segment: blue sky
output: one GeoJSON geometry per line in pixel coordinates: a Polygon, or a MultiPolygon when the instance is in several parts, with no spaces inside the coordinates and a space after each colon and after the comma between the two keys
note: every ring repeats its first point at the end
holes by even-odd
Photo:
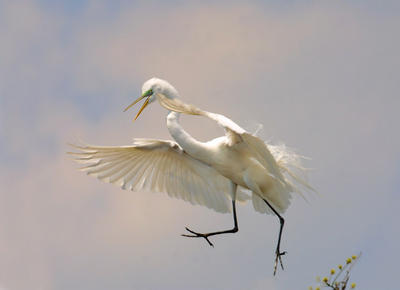
{"type": "MultiPolygon", "coordinates": [[[[317,275],[323,275],[350,255],[362,251],[363,257],[354,269],[352,278],[360,289],[392,289],[396,279],[400,237],[397,225],[400,164],[399,107],[399,5],[397,1],[288,1],[284,4],[276,1],[219,2],[147,1],[138,2],[68,1],[1,1],[0,6],[0,171],[0,287],[10,289],[304,289],[313,284],[317,275]],[[278,223],[276,218],[255,213],[250,204],[238,206],[239,234],[214,239],[214,250],[203,241],[186,240],[180,236],[186,226],[203,231],[222,229],[231,225],[231,217],[169,198],[162,193],[128,192],[83,175],[66,155],[67,144],[81,139],[91,144],[112,145],[129,144],[134,137],[170,138],[165,127],[165,112],[157,104],[146,110],[137,122],[132,123],[133,113],[122,113],[122,109],[140,94],[141,83],[154,76],[167,79],[179,90],[183,99],[209,111],[223,113],[247,129],[263,123],[263,139],[285,143],[311,159],[305,164],[314,169],[309,173],[310,181],[318,190],[321,196],[310,196],[307,202],[297,196],[285,216],[287,220],[282,248],[289,252],[284,258],[286,269],[272,277],[273,255],[278,223]]],[[[182,123],[189,132],[202,141],[223,133],[210,122],[194,118],[183,118],[182,123]]]]}

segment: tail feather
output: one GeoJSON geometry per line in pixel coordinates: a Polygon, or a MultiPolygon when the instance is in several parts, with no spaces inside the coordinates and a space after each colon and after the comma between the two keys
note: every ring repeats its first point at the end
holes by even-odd
{"type": "Polygon", "coordinates": [[[307,178],[307,174],[308,169],[302,166],[302,160],[307,159],[306,157],[299,155],[289,148],[283,144],[275,145],[270,144],[266,142],[268,148],[275,159],[278,165],[281,172],[284,176],[285,182],[291,186],[293,192],[300,194],[305,200],[304,192],[316,192],[316,190],[308,183],[307,178]]]}

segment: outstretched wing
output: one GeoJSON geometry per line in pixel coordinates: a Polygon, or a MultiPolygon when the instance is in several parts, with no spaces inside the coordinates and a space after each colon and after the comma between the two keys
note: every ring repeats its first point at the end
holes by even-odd
{"type": "Polygon", "coordinates": [[[208,207],[222,213],[231,212],[231,205],[229,197],[229,180],[221,175],[211,167],[193,158],[184,152],[178,144],[172,141],[141,139],[134,139],[133,145],[129,146],[114,147],[85,145],[81,146],[71,145],[80,152],[70,152],[78,162],[86,164],[81,170],[86,171],[88,175],[92,175],[103,181],[115,184],[124,189],[135,191],[146,190],[160,192],[166,192],[169,196],[185,200],[191,203],[208,207]]]}

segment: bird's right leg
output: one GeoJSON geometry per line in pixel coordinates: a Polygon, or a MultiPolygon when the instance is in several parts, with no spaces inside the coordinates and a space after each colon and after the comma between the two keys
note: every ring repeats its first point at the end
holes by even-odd
{"type": "Polygon", "coordinates": [[[181,235],[185,237],[198,238],[203,238],[207,241],[210,246],[214,247],[213,243],[208,239],[208,237],[216,235],[231,233],[235,233],[238,232],[238,225],[237,220],[235,200],[232,200],[233,217],[234,221],[234,226],[232,229],[228,230],[214,232],[208,233],[199,233],[189,229],[188,227],[185,227],[186,230],[191,233],[191,235],[187,234],[183,234],[181,235]]]}
{"type": "Polygon", "coordinates": [[[279,218],[280,224],[280,228],[279,233],[277,246],[276,251],[276,255],[274,267],[274,275],[276,274],[278,261],[278,259],[282,269],[283,270],[284,269],[281,256],[285,255],[286,253],[286,251],[280,252],[280,247],[282,232],[285,220],[284,219],[272,206],[266,199],[263,199],[264,201],[268,206],[275,214],[279,218]]]}

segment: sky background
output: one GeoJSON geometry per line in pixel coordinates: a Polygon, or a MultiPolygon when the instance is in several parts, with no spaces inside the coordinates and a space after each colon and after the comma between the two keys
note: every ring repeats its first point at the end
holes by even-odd
{"type": "MultiPolygon", "coordinates": [[[[25,289],[94,289],[305,289],[351,254],[364,253],[351,275],[359,289],[394,289],[398,283],[399,243],[400,138],[399,129],[400,5],[398,1],[142,1],[2,1],[0,8],[0,289],[14,290],[25,289]],[[122,109],[140,95],[141,83],[154,76],[169,80],[179,91],[183,100],[210,111],[224,114],[250,130],[260,123],[265,126],[260,136],[275,143],[283,142],[311,159],[305,165],[314,169],[309,174],[310,181],[320,194],[308,196],[308,202],[297,196],[286,213],[282,249],[289,252],[283,258],[286,269],[273,277],[274,252],[279,224],[276,217],[255,213],[251,204],[238,205],[239,230],[237,234],[212,238],[216,248],[210,248],[204,240],[186,239],[180,236],[186,226],[204,232],[232,227],[232,217],[170,198],[166,194],[126,191],[84,175],[66,155],[67,143],[82,140],[92,144],[107,145],[128,145],[134,137],[169,138],[165,123],[165,111],[156,104],[146,109],[137,122],[131,123],[136,110],[122,114],[122,109]]],[[[210,121],[186,117],[181,120],[187,131],[200,140],[206,140],[224,133],[210,121]]]]}

